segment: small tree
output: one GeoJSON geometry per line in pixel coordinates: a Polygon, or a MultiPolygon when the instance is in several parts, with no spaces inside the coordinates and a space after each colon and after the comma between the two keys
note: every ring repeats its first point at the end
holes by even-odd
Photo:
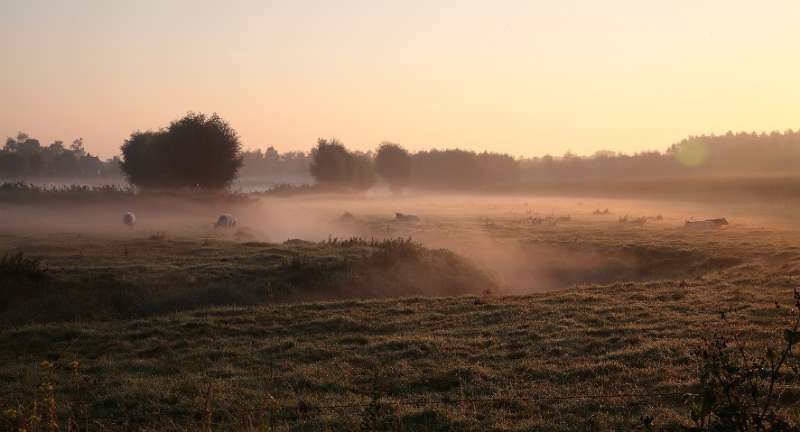
{"type": "Polygon", "coordinates": [[[198,187],[208,189],[220,189],[228,186],[235,178],[242,163],[241,145],[237,134],[231,126],[215,113],[209,117],[200,113],[189,113],[184,117],[171,123],[169,127],[160,131],[134,132],[122,147],[122,159],[120,166],[130,183],[142,187],[198,187]]]}
{"type": "Polygon", "coordinates": [[[375,158],[375,168],[378,174],[389,184],[390,188],[393,192],[398,193],[409,184],[411,173],[411,158],[407,150],[397,144],[385,142],[380,145],[375,158]]]}
{"type": "Polygon", "coordinates": [[[319,139],[316,147],[311,150],[311,162],[309,168],[310,173],[319,184],[341,186],[364,190],[369,189],[376,181],[375,172],[372,159],[369,154],[348,151],[341,142],[335,139],[319,139]]]}
{"type": "Polygon", "coordinates": [[[326,140],[320,138],[317,143],[317,146],[311,150],[311,163],[309,169],[311,174],[318,183],[325,185],[346,185],[350,183],[349,166],[350,155],[342,143],[335,139],[326,140]]]}

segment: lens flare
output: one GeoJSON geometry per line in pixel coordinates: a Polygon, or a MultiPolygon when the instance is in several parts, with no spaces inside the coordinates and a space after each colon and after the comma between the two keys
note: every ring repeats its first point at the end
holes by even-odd
{"type": "Polygon", "coordinates": [[[709,151],[708,147],[704,142],[698,141],[689,141],[682,144],[675,153],[676,160],[683,165],[689,167],[696,167],[704,165],[708,161],[709,155],[709,151]]]}

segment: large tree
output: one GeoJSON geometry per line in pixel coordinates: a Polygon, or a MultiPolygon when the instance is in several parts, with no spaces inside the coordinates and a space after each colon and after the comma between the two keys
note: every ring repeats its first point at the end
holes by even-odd
{"type": "Polygon", "coordinates": [[[197,187],[207,189],[219,189],[227,187],[235,178],[242,163],[241,145],[237,133],[229,124],[216,114],[209,116],[199,113],[190,113],[182,118],[171,123],[169,127],[158,131],[134,132],[122,147],[122,159],[120,165],[129,182],[140,187],[153,188],[197,187]]]}
{"type": "Polygon", "coordinates": [[[407,150],[397,144],[385,142],[379,146],[375,159],[375,168],[378,174],[389,184],[390,188],[393,192],[398,193],[409,184],[411,175],[411,158],[407,150]]]}

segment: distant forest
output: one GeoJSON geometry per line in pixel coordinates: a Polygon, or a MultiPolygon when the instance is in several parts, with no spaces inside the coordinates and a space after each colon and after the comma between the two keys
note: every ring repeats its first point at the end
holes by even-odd
{"type": "MultiPolygon", "coordinates": [[[[800,131],[789,130],[782,133],[729,133],[718,136],[712,135],[692,136],[672,145],[664,152],[644,152],[628,155],[603,150],[590,156],[579,156],[568,152],[561,156],[547,156],[528,158],[515,158],[510,155],[486,152],[480,153],[456,149],[421,151],[407,154],[410,160],[410,175],[407,181],[408,186],[417,188],[472,189],[541,181],[570,181],[595,178],[674,177],[693,175],[707,175],[792,173],[800,171],[800,131]]],[[[80,138],[67,145],[60,141],[45,145],[21,132],[16,138],[8,138],[0,153],[0,180],[48,178],[122,178],[118,157],[102,160],[86,151],[80,138]]],[[[259,177],[308,176],[313,162],[313,151],[280,153],[273,146],[265,150],[242,151],[243,166],[239,171],[239,178],[259,177]]],[[[363,171],[376,156],[375,152],[351,152],[359,162],[360,178],[365,178],[363,171]]]]}
{"type": "Polygon", "coordinates": [[[607,151],[600,151],[589,157],[582,157],[568,153],[561,157],[546,156],[519,160],[523,180],[571,180],[583,178],[658,177],[670,177],[688,175],[717,175],[790,173],[800,171],[800,131],[787,130],[786,132],[758,133],[728,133],[724,135],[704,135],[690,137],[672,145],[664,152],[644,152],[628,155],[607,151]]]}
{"type": "Polygon", "coordinates": [[[87,152],[84,148],[82,138],[75,139],[67,148],[62,141],[55,141],[48,145],[44,146],[36,139],[20,131],[16,138],[8,137],[0,153],[0,179],[25,179],[46,177],[57,178],[115,177],[120,175],[119,164],[119,158],[114,158],[103,161],[87,152]]]}
{"type": "Polygon", "coordinates": [[[310,158],[308,153],[298,151],[279,153],[274,147],[270,146],[264,151],[260,150],[248,151],[243,151],[243,166],[239,171],[239,177],[284,176],[308,176],[309,172],[310,158]]]}

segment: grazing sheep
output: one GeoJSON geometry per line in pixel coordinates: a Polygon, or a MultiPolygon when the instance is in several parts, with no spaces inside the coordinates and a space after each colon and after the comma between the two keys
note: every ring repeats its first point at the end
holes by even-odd
{"type": "Polygon", "coordinates": [[[409,222],[414,221],[412,222],[420,221],[419,217],[415,215],[409,214],[396,213],[396,220],[399,221],[405,221],[409,222]]]}
{"type": "Polygon", "coordinates": [[[229,214],[221,214],[218,218],[215,224],[214,223],[215,228],[231,228],[237,226],[237,219],[233,216],[229,214]]]}
{"type": "Polygon", "coordinates": [[[718,218],[716,219],[710,219],[698,221],[693,221],[689,220],[685,221],[685,228],[710,229],[716,229],[729,224],[726,218],[718,218]]]}
{"type": "Polygon", "coordinates": [[[129,211],[124,214],[123,219],[123,223],[130,228],[133,228],[136,222],[136,217],[134,213],[129,211]]]}

